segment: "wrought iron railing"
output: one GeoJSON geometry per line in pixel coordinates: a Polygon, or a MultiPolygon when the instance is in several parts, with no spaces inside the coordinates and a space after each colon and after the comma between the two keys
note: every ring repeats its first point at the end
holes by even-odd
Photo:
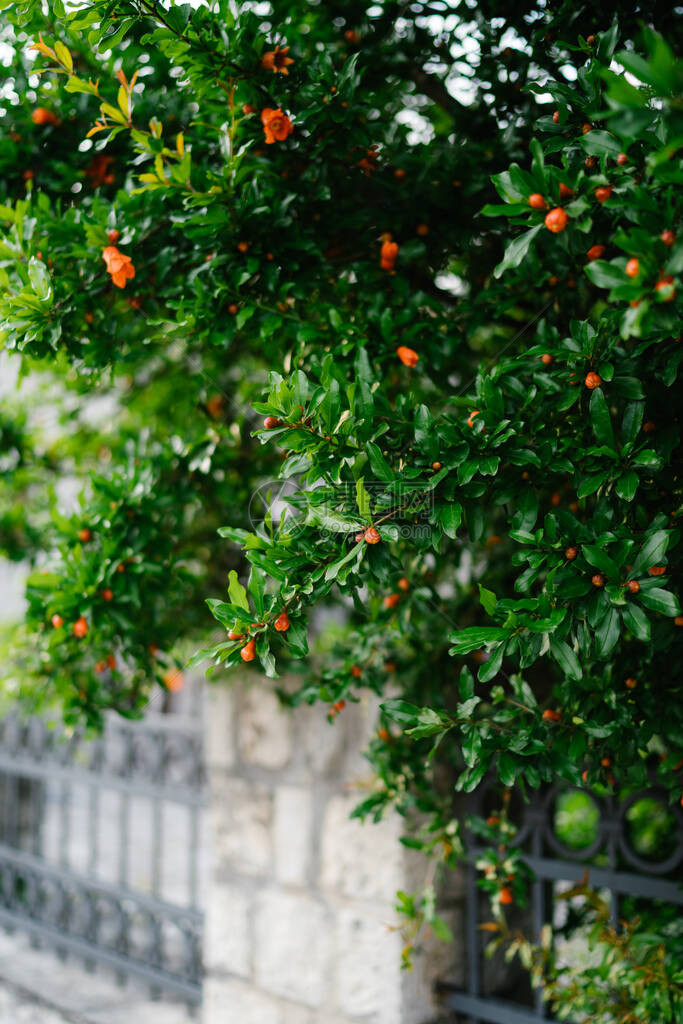
{"type": "Polygon", "coordinates": [[[61,955],[74,954],[91,966],[99,964],[112,968],[121,980],[130,975],[148,983],[154,993],[166,992],[195,1005],[200,1002],[202,914],[200,907],[201,858],[207,845],[203,842],[204,771],[200,720],[154,714],[139,723],[112,717],[100,737],[88,740],[77,734],[66,737],[61,727],[36,718],[22,719],[11,714],[0,721],[0,925],[27,930],[35,939],[53,946],[61,955]]]}
{"type": "MultiPolygon", "coordinates": [[[[611,796],[586,795],[596,809],[592,833],[580,850],[572,847],[558,833],[557,803],[568,793],[586,793],[559,787],[549,788],[519,807],[519,829],[515,841],[533,875],[529,907],[523,923],[533,939],[539,940],[543,926],[554,923],[557,890],[584,879],[587,868],[590,886],[609,892],[612,922],[617,925],[624,896],[683,906],[683,814],[679,807],[667,807],[666,795],[654,785],[621,801],[611,796]],[[638,849],[630,822],[634,807],[659,808],[668,823],[664,842],[648,856],[638,849]]],[[[475,1024],[537,1024],[552,1017],[539,988],[532,992],[527,983],[515,986],[498,962],[488,972],[483,950],[488,940],[482,926],[491,916],[487,897],[480,891],[475,863],[485,850],[476,836],[468,832],[467,845],[465,935],[467,956],[465,985],[458,988],[447,983],[441,986],[446,1006],[456,1012],[457,1020],[475,1024]],[[497,970],[504,979],[502,986],[491,974],[497,970]],[[499,991],[506,986],[516,991],[499,991]]],[[[487,805],[495,790],[491,784],[482,786],[465,801],[464,814],[488,815],[492,809],[487,805]]]]}

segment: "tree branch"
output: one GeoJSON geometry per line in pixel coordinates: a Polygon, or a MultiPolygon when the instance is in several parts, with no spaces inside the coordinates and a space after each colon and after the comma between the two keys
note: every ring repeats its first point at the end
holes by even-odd
{"type": "Polygon", "coordinates": [[[425,71],[417,65],[413,64],[409,68],[409,76],[421,92],[454,118],[459,117],[466,108],[449,93],[440,78],[425,71]]]}

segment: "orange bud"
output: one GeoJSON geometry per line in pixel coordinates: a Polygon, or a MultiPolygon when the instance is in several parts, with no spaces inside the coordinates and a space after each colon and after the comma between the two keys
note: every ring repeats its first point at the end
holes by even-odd
{"type": "Polygon", "coordinates": [[[401,362],[405,365],[412,368],[415,367],[419,359],[419,354],[411,348],[404,346],[399,346],[396,351],[401,362]]]}
{"type": "Polygon", "coordinates": [[[163,677],[166,688],[171,692],[178,692],[184,687],[184,677],[182,672],[176,668],[171,668],[163,677]]]}
{"type": "Polygon", "coordinates": [[[557,207],[547,213],[544,222],[546,227],[553,233],[560,233],[565,230],[569,219],[564,209],[557,207]]]}
{"type": "Polygon", "coordinates": [[[252,661],[256,656],[255,641],[252,639],[241,649],[240,654],[243,661],[248,662],[252,661]]]}
{"type": "Polygon", "coordinates": [[[89,629],[87,621],[82,615],[73,625],[72,630],[74,635],[79,638],[84,638],[89,629]]]}

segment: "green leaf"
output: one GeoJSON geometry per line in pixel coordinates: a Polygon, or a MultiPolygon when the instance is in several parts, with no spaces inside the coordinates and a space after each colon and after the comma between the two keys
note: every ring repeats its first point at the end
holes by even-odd
{"type": "Polygon", "coordinates": [[[37,259],[31,256],[28,265],[29,280],[36,295],[42,300],[47,299],[51,294],[51,281],[46,265],[37,259]]]}
{"type": "Polygon", "coordinates": [[[384,702],[379,707],[387,717],[396,722],[402,725],[413,724],[417,722],[423,709],[418,706],[399,698],[395,698],[384,702]]]}
{"type": "Polygon", "coordinates": [[[361,347],[358,351],[355,364],[356,374],[356,385],[354,405],[354,412],[358,420],[362,421],[364,425],[364,433],[371,431],[374,412],[374,401],[371,389],[372,371],[366,350],[361,347]]]}
{"type": "Polygon", "coordinates": [[[502,666],[506,645],[505,643],[500,643],[489,659],[480,666],[478,673],[478,679],[482,682],[487,682],[494,678],[500,671],[502,666]]]}
{"type": "Polygon", "coordinates": [[[365,543],[361,540],[344,555],[344,557],[334,562],[328,566],[325,572],[324,577],[326,581],[336,579],[341,569],[352,560],[358,556],[359,552],[363,550],[365,543]]]}
{"type": "Polygon", "coordinates": [[[432,931],[436,938],[442,942],[452,944],[454,941],[454,934],[449,924],[439,915],[434,915],[429,920],[429,924],[432,931]]]}
{"type": "Polygon", "coordinates": [[[601,658],[606,658],[616,645],[620,635],[620,618],[618,608],[610,607],[595,632],[596,652],[601,658]]]}
{"type": "Polygon", "coordinates": [[[447,537],[455,538],[462,519],[462,506],[456,502],[444,504],[437,507],[437,519],[447,537]]]}
{"type": "Polygon", "coordinates": [[[511,786],[515,781],[518,771],[519,763],[509,752],[503,752],[498,759],[498,777],[501,783],[506,786],[511,786]]]}
{"type": "Polygon", "coordinates": [[[618,496],[627,501],[631,501],[634,497],[639,484],[639,479],[637,474],[634,470],[630,470],[616,480],[615,489],[618,496]]]}
{"type": "Polygon", "coordinates": [[[587,562],[592,566],[598,569],[610,577],[614,578],[618,577],[620,570],[619,565],[611,558],[607,554],[602,548],[596,545],[583,545],[581,550],[587,562]]]}
{"type": "Polygon", "coordinates": [[[644,398],[644,393],[642,383],[638,378],[625,376],[615,376],[611,383],[611,389],[616,393],[629,400],[637,401],[644,398]]]}
{"type": "Polygon", "coordinates": [[[455,787],[457,791],[472,792],[480,783],[487,771],[488,767],[486,761],[481,761],[472,767],[467,769],[458,777],[455,787]]]}
{"type": "Polygon", "coordinates": [[[517,532],[522,531],[526,532],[530,531],[534,528],[538,516],[539,502],[538,497],[531,487],[527,487],[518,494],[515,506],[515,512],[511,520],[512,528],[517,532]]]}
{"type": "Polygon", "coordinates": [[[433,421],[427,405],[421,404],[416,408],[414,417],[415,427],[415,441],[420,447],[427,442],[429,437],[433,421]]]}
{"type": "Polygon", "coordinates": [[[405,730],[406,734],[416,739],[422,738],[446,731],[450,728],[452,724],[449,716],[430,707],[425,707],[420,710],[417,721],[417,725],[405,730]]]}
{"type": "Polygon", "coordinates": [[[573,732],[570,742],[568,752],[572,761],[579,763],[582,759],[587,747],[587,740],[586,735],[582,732],[577,730],[573,732]]]}
{"type": "Polygon", "coordinates": [[[488,614],[492,616],[495,610],[497,603],[497,597],[492,591],[488,590],[479,583],[479,588],[480,600],[482,605],[488,614]]]}
{"type": "Polygon", "coordinates": [[[242,608],[249,613],[250,608],[246,590],[239,581],[236,570],[230,570],[229,575],[229,582],[228,591],[231,603],[242,608]]]}
{"type": "Polygon", "coordinates": [[[471,541],[476,542],[482,539],[486,525],[486,521],[483,510],[480,504],[471,503],[467,508],[466,513],[466,519],[471,541]]]}
{"type": "Polygon", "coordinates": [[[346,533],[357,532],[366,527],[366,523],[357,518],[350,518],[332,509],[321,506],[308,505],[306,520],[307,524],[319,526],[334,533],[346,533]]]}
{"type": "Polygon", "coordinates": [[[290,627],[284,635],[287,646],[295,657],[303,658],[307,656],[308,652],[307,631],[305,623],[299,619],[293,619],[290,623],[290,627]]]}
{"type": "Polygon", "coordinates": [[[581,665],[576,654],[568,644],[551,637],[550,644],[550,654],[560,667],[564,674],[569,678],[576,681],[582,678],[583,673],[581,665]]]}
{"type": "Polygon", "coordinates": [[[86,81],[72,75],[67,81],[64,87],[67,92],[74,93],[83,93],[93,95],[97,95],[97,88],[95,84],[90,81],[86,81]]]}
{"type": "Polygon", "coordinates": [[[657,565],[662,559],[667,551],[670,535],[668,531],[660,530],[652,534],[644,543],[632,563],[629,575],[629,580],[643,574],[650,566],[657,565]]]}
{"type": "Polygon", "coordinates": [[[54,45],[54,51],[58,59],[70,74],[73,70],[73,61],[70,53],[68,49],[61,41],[57,40],[54,45]]]}
{"type": "Polygon", "coordinates": [[[525,209],[528,210],[528,197],[530,193],[534,191],[533,183],[514,172],[520,170],[516,165],[512,165],[509,170],[496,175],[492,175],[491,179],[496,189],[501,197],[512,203],[523,200],[525,209]]]}
{"type": "Polygon", "coordinates": [[[651,628],[649,620],[644,611],[634,603],[630,603],[621,609],[622,620],[626,628],[633,634],[636,639],[643,641],[649,641],[651,634],[651,628]]]}
{"type": "Polygon", "coordinates": [[[526,255],[533,241],[544,227],[542,223],[532,228],[519,236],[507,245],[503,259],[495,268],[494,273],[494,278],[500,278],[505,271],[512,267],[517,267],[522,261],[526,255]]]}
{"type": "Polygon", "coordinates": [[[592,131],[583,136],[581,140],[584,149],[589,155],[604,156],[610,156],[616,159],[622,150],[622,146],[613,135],[603,130],[593,129],[592,131]]]}
{"type": "Polygon", "coordinates": [[[62,578],[58,573],[50,572],[37,571],[30,574],[26,581],[26,586],[33,589],[46,590],[54,590],[62,585],[62,578]]]}
{"type": "Polygon", "coordinates": [[[360,516],[370,522],[371,520],[371,501],[370,496],[364,485],[364,478],[360,477],[356,482],[356,500],[360,516]]]}
{"type": "Polygon", "coordinates": [[[240,309],[235,318],[236,327],[239,331],[245,324],[256,312],[256,307],[252,306],[246,306],[240,309]]]}
{"type": "Polygon", "coordinates": [[[659,468],[662,462],[661,458],[653,449],[642,449],[633,456],[631,461],[632,465],[647,468],[659,468]]]}
{"type": "Polygon", "coordinates": [[[464,665],[460,673],[458,684],[458,692],[461,701],[465,701],[471,698],[474,694],[474,679],[471,672],[467,666],[464,665]]]}
{"type": "Polygon", "coordinates": [[[590,402],[590,412],[593,431],[598,442],[612,449],[616,448],[609,410],[607,404],[602,388],[597,388],[592,391],[590,402]]]}
{"type": "Polygon", "coordinates": [[[630,402],[625,409],[621,428],[622,444],[625,446],[634,442],[641,428],[644,416],[644,402],[630,402]]]}
{"type": "Polygon", "coordinates": [[[622,268],[613,263],[601,260],[596,260],[587,264],[585,268],[585,272],[591,282],[599,287],[610,289],[629,283],[630,279],[622,268]]]}
{"type": "Polygon", "coordinates": [[[384,482],[391,482],[395,477],[394,472],[376,444],[372,442],[367,442],[366,447],[371,468],[378,479],[384,482]]]}
{"type": "Polygon", "coordinates": [[[660,588],[654,588],[647,591],[643,590],[639,593],[638,598],[645,607],[670,617],[674,617],[681,614],[680,604],[676,596],[673,594],[660,588]]]}
{"type": "Polygon", "coordinates": [[[260,662],[268,678],[278,678],[275,660],[273,655],[269,648],[269,641],[268,634],[263,633],[258,636],[256,643],[256,651],[260,662]]]}
{"type": "Polygon", "coordinates": [[[486,645],[492,644],[507,639],[508,633],[506,629],[498,627],[469,627],[450,634],[449,639],[453,642],[454,646],[451,651],[452,654],[467,654],[486,645]]]}
{"type": "Polygon", "coordinates": [[[465,764],[471,767],[475,765],[479,759],[482,748],[482,742],[481,735],[476,726],[476,725],[464,727],[462,732],[461,749],[465,764]]]}
{"type": "Polygon", "coordinates": [[[577,497],[582,498],[588,496],[596,491],[605,483],[608,478],[609,474],[602,472],[584,477],[577,488],[577,497]]]}
{"type": "Polygon", "coordinates": [[[489,217],[498,216],[513,216],[527,213],[529,209],[528,200],[527,202],[500,204],[486,204],[480,211],[481,215],[489,217]]]}
{"type": "Polygon", "coordinates": [[[249,592],[252,596],[257,614],[260,616],[264,614],[264,599],[266,575],[262,569],[252,564],[248,584],[249,592]]]}

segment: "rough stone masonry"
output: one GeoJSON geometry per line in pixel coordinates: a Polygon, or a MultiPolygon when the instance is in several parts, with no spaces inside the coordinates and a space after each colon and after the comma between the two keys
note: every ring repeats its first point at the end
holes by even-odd
{"type": "Polygon", "coordinates": [[[424,864],[398,842],[404,825],[397,815],[373,825],[348,818],[371,781],[370,769],[361,752],[376,722],[377,706],[373,699],[347,706],[331,726],[321,707],[285,711],[260,680],[257,686],[211,687],[208,700],[207,743],[210,783],[211,875],[207,898],[206,967],[203,1024],[424,1024],[437,1014],[432,985],[436,977],[452,976],[462,951],[438,943],[420,957],[413,973],[400,971],[402,941],[394,908],[396,890],[416,888],[424,872],[424,864]]]}

